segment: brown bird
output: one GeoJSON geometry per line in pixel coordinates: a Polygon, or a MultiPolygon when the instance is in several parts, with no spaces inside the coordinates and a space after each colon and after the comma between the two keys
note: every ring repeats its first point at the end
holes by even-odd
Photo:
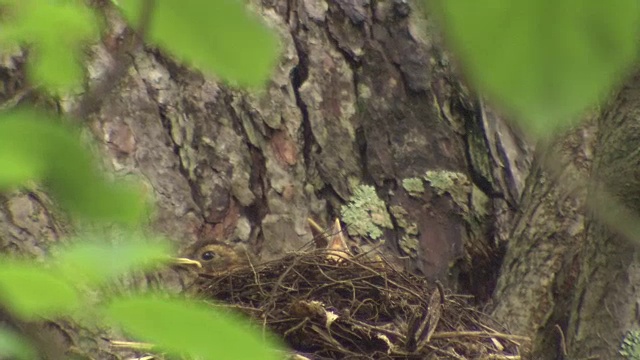
{"type": "Polygon", "coordinates": [[[241,249],[237,249],[227,244],[213,240],[199,242],[188,248],[185,253],[185,257],[177,259],[177,263],[183,265],[195,265],[198,269],[198,273],[213,274],[218,274],[236,268],[249,265],[251,258],[250,254],[245,250],[241,249]]]}
{"type": "Polygon", "coordinates": [[[327,249],[327,259],[339,262],[346,258],[358,258],[362,257],[370,261],[383,262],[382,254],[379,248],[381,244],[373,246],[368,244],[359,243],[344,234],[340,221],[336,218],[330,229],[325,230],[310,217],[307,220],[312,232],[315,244],[317,249],[327,249]]]}
{"type": "Polygon", "coordinates": [[[339,219],[336,218],[333,225],[328,231],[324,229],[311,218],[307,218],[308,224],[309,224],[313,235],[316,248],[328,250],[327,251],[326,259],[332,261],[339,262],[346,258],[352,258],[354,255],[352,248],[358,247],[354,242],[348,244],[343,232],[339,219]]]}

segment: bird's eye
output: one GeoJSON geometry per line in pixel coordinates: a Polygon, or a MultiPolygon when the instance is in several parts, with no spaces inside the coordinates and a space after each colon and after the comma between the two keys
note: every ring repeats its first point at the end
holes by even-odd
{"type": "Polygon", "coordinates": [[[352,245],[350,248],[351,251],[353,255],[358,255],[362,252],[360,247],[355,245],[352,245]]]}
{"type": "Polygon", "coordinates": [[[212,260],[215,256],[215,253],[211,251],[207,251],[201,254],[201,260],[206,261],[212,260]]]}

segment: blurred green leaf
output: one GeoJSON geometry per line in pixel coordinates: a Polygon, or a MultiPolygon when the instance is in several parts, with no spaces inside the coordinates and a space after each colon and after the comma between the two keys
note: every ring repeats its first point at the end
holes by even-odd
{"type": "MultiPolygon", "coordinates": [[[[276,37],[254,16],[249,15],[246,10],[244,1],[232,0],[215,1],[199,0],[156,0],[151,16],[151,21],[147,36],[153,42],[187,63],[207,72],[212,73],[230,82],[236,82],[241,85],[258,86],[263,84],[268,78],[278,57],[278,45],[276,37]]],[[[143,0],[129,0],[118,2],[131,23],[135,28],[140,22],[139,14],[143,0]]]]}
{"type": "Polygon", "coordinates": [[[79,296],[76,290],[68,283],[49,270],[27,261],[22,262],[5,259],[0,259],[0,299],[9,309],[19,316],[28,319],[36,318],[40,316],[51,316],[67,314],[76,309],[79,303],[79,296]]]}
{"type": "Polygon", "coordinates": [[[156,267],[169,258],[170,247],[167,242],[152,242],[136,239],[129,239],[127,243],[109,244],[104,241],[78,241],[61,252],[58,257],[58,268],[66,278],[74,282],[80,282],[92,285],[99,285],[106,281],[135,269],[146,270],[156,267]]]}
{"type": "MultiPolygon", "coordinates": [[[[41,158],[36,156],[32,153],[21,148],[21,144],[11,141],[8,137],[4,136],[0,133],[0,141],[4,141],[0,146],[0,189],[10,188],[27,183],[30,179],[40,178],[45,171],[47,166],[43,163],[41,158]],[[5,151],[2,149],[8,149],[12,147],[12,151],[5,151]]],[[[0,122],[0,131],[4,128],[0,122]]]]}
{"type": "Polygon", "coordinates": [[[139,297],[119,299],[111,303],[107,309],[107,316],[124,330],[139,339],[153,343],[173,353],[183,353],[187,350],[189,355],[203,359],[277,359],[276,352],[277,347],[275,342],[266,342],[262,340],[262,334],[249,327],[244,321],[231,315],[218,312],[203,303],[184,299],[163,299],[156,297],[139,297]]]}
{"type": "Polygon", "coordinates": [[[640,2],[632,0],[597,1],[565,0],[521,1],[499,0],[476,1],[472,0],[442,0],[428,3],[435,5],[436,13],[442,17],[445,32],[465,69],[480,90],[486,92],[497,102],[513,113],[529,129],[540,135],[554,133],[559,125],[566,125],[607,94],[635,60],[638,52],[638,40],[640,29],[640,2]]]}
{"type": "Polygon", "coordinates": [[[0,354],[3,359],[23,359],[27,360],[36,358],[36,354],[28,344],[18,335],[12,331],[0,327],[0,354]]]}
{"type": "Polygon", "coordinates": [[[91,9],[81,2],[77,1],[3,0],[1,3],[8,7],[3,13],[0,36],[0,43],[29,45],[32,51],[28,65],[28,72],[31,78],[35,83],[44,85],[48,89],[54,92],[63,91],[82,85],[84,69],[82,64],[83,54],[83,47],[98,37],[99,31],[97,19],[91,9]]]}
{"type": "Polygon", "coordinates": [[[89,151],[81,145],[78,134],[54,119],[38,112],[27,110],[19,110],[0,115],[0,189],[22,185],[28,179],[44,181],[61,205],[74,212],[88,218],[133,223],[141,220],[147,209],[144,195],[140,190],[122,183],[116,184],[110,183],[101,178],[93,165],[89,151]]]}

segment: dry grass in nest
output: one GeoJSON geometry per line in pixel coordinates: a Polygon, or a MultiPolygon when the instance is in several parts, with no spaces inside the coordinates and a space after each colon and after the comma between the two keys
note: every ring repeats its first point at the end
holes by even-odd
{"type": "Polygon", "coordinates": [[[197,283],[198,292],[201,296],[229,304],[255,319],[281,337],[296,352],[310,359],[494,359],[521,359],[521,349],[527,347],[528,339],[508,334],[497,324],[486,316],[466,304],[465,297],[447,293],[441,286],[428,283],[425,279],[397,271],[383,261],[376,262],[355,258],[345,258],[339,261],[327,261],[327,252],[317,252],[289,255],[279,260],[214,276],[202,276],[197,283]]]}

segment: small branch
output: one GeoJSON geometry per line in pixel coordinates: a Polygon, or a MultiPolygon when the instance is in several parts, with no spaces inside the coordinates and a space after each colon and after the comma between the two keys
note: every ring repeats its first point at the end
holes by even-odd
{"type": "Polygon", "coordinates": [[[443,332],[435,333],[430,337],[433,339],[437,339],[457,337],[492,337],[505,339],[515,341],[530,341],[530,337],[515,335],[499,333],[480,332],[474,331],[462,331],[460,332],[443,332]]]}

